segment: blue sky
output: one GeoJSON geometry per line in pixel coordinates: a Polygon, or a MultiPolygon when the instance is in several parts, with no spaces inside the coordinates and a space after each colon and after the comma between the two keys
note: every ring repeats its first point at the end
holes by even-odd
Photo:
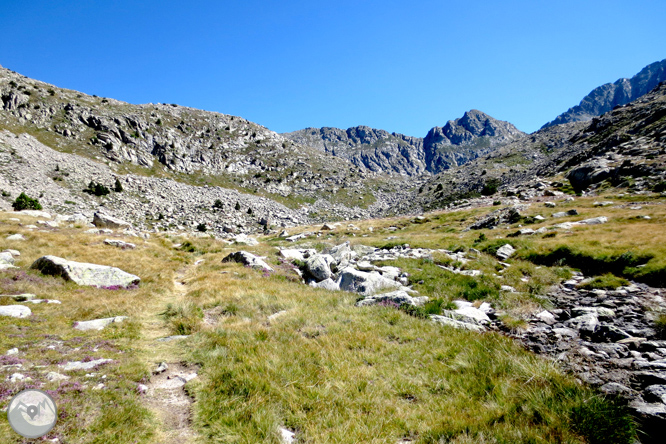
{"type": "Polygon", "coordinates": [[[241,116],[281,133],[307,127],[364,125],[421,137],[433,126],[441,126],[470,109],[478,109],[530,133],[580,101],[594,87],[636,74],[645,65],[666,58],[666,4],[663,0],[517,1],[296,1],[81,1],[33,0],[29,2],[0,0],[0,64],[24,75],[67,88],[135,103],[172,103],[241,116]]]}

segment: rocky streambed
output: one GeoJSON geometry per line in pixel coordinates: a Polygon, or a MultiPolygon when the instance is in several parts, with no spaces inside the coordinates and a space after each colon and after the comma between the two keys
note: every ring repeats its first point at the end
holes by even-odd
{"type": "Polygon", "coordinates": [[[627,399],[646,436],[641,437],[641,442],[663,442],[663,432],[666,428],[666,342],[655,328],[654,320],[658,313],[666,311],[665,290],[637,283],[611,290],[585,290],[578,287],[586,278],[579,274],[549,292],[547,296],[553,305],[552,309],[536,314],[529,322],[527,328],[514,333],[498,323],[498,328],[521,342],[532,351],[549,356],[582,381],[596,387],[608,396],[617,396],[627,399]]]}

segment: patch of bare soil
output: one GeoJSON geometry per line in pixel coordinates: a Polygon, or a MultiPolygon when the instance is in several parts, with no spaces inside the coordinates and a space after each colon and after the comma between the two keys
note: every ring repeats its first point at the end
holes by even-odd
{"type": "Polygon", "coordinates": [[[197,376],[198,367],[183,363],[168,363],[168,369],[158,374],[154,374],[147,385],[148,389],[144,397],[146,405],[154,412],[162,424],[159,444],[172,444],[193,443],[197,435],[191,428],[191,407],[194,401],[188,394],[184,387],[187,382],[197,376]]]}

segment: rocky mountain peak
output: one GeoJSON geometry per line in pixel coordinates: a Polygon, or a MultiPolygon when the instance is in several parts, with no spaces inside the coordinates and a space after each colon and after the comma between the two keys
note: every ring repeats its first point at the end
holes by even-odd
{"type": "Polygon", "coordinates": [[[607,83],[596,88],[583,98],[579,105],[573,107],[552,121],[545,124],[542,128],[578,121],[586,121],[610,111],[615,107],[624,105],[635,100],[651,91],[662,82],[666,81],[666,59],[649,65],[630,79],[624,78],[619,79],[613,83],[607,83]]]}

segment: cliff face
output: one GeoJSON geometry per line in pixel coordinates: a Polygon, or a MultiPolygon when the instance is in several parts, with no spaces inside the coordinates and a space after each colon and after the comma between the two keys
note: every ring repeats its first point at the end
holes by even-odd
{"type": "Polygon", "coordinates": [[[631,102],[653,90],[660,83],[666,81],[666,59],[659,62],[652,63],[644,68],[637,74],[630,79],[623,78],[611,83],[605,84],[596,88],[582,99],[579,105],[573,107],[550,122],[545,124],[542,128],[578,121],[586,121],[610,111],[615,107],[631,102]]]}
{"type": "Polygon", "coordinates": [[[434,173],[465,163],[491,151],[498,146],[512,141],[525,135],[509,123],[497,120],[477,110],[471,110],[458,119],[447,122],[445,126],[432,128],[424,138],[412,137],[363,126],[353,127],[346,130],[335,128],[308,128],[283,135],[299,144],[311,147],[347,159],[357,166],[376,172],[380,171],[415,176],[423,174],[434,173]]]}

